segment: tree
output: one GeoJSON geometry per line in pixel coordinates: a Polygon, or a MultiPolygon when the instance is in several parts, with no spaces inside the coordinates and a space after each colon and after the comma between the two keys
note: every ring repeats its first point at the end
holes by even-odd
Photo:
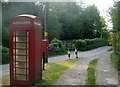
{"type": "Polygon", "coordinates": [[[110,9],[110,14],[112,19],[113,27],[113,31],[112,29],[113,33],[114,37],[113,35],[113,40],[114,44],[113,42],[114,51],[118,53],[120,52],[120,43],[119,45],[120,41],[120,20],[119,22],[120,16],[119,17],[120,13],[120,2],[115,2],[114,6],[110,9]]]}
{"type": "MultiPolygon", "coordinates": [[[[84,7],[84,4],[79,4],[75,2],[62,2],[58,3],[54,2],[49,2],[48,9],[48,33],[49,37],[48,37],[50,41],[54,38],[65,40],[68,39],[84,39],[93,38],[97,38],[101,36],[101,29],[102,31],[102,35],[103,37],[103,33],[107,31],[106,30],[102,28],[105,28],[105,22],[103,18],[101,20],[100,14],[99,16],[99,11],[95,5],[90,6],[86,7],[84,7]]],[[[35,15],[41,17],[42,21],[42,25],[44,30],[44,20],[45,14],[42,6],[40,5],[38,5],[33,2],[9,2],[7,3],[3,3],[3,29],[3,34],[6,34],[4,35],[3,36],[3,45],[8,47],[8,44],[5,43],[8,42],[9,36],[8,38],[9,33],[9,29],[10,21],[11,18],[21,14],[30,14],[35,15]],[[4,45],[5,44],[7,45],[4,45]]],[[[43,1],[42,4],[45,4],[43,1]]]]}
{"type": "Polygon", "coordinates": [[[100,23],[104,21],[101,21],[101,19],[99,11],[95,5],[90,5],[92,6],[89,6],[83,10],[82,14],[80,16],[80,20],[79,18],[81,25],[82,25],[81,30],[83,37],[82,35],[83,40],[85,37],[86,39],[89,38],[99,38],[101,33],[101,29],[106,26],[104,25],[101,26],[102,23],[100,23]]]}

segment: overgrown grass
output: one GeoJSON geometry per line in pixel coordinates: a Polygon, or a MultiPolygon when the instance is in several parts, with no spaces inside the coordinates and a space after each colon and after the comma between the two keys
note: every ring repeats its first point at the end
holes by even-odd
{"type": "Polygon", "coordinates": [[[91,61],[88,66],[87,73],[87,85],[90,87],[95,87],[96,81],[95,70],[96,72],[96,66],[98,59],[95,59],[91,61]]]}
{"type": "Polygon", "coordinates": [[[120,54],[116,54],[114,51],[112,54],[111,52],[111,62],[114,67],[118,70],[118,78],[120,81],[120,54]]]}
{"type": "Polygon", "coordinates": [[[112,53],[111,54],[111,61],[114,67],[118,70],[120,68],[119,65],[119,56],[114,52],[112,53]]]}
{"type": "Polygon", "coordinates": [[[5,75],[3,76],[1,81],[3,82],[0,82],[1,83],[3,84],[1,85],[9,85],[10,83],[10,75],[8,74],[9,75],[5,75]]]}
{"type": "Polygon", "coordinates": [[[114,67],[118,70],[118,75],[119,77],[118,77],[120,81],[120,67],[119,68],[120,64],[120,54],[116,54],[114,51],[112,54],[111,52],[111,62],[114,67]]]}
{"type": "MultiPolygon", "coordinates": [[[[63,62],[49,63],[45,65],[45,70],[43,72],[43,76],[42,81],[41,81],[38,83],[33,86],[47,85],[44,87],[47,87],[53,84],[59,77],[63,72],[64,71],[67,69],[73,64],[80,59],[78,58],[74,58],[74,59],[63,61],[63,62]]],[[[3,83],[6,84],[10,84],[9,81],[9,75],[5,75],[7,76],[3,76],[3,83]]]]}

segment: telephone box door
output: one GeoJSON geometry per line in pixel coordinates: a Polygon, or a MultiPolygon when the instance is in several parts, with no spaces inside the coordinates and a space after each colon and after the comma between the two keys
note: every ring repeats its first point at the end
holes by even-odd
{"type": "Polygon", "coordinates": [[[30,34],[29,36],[30,31],[26,29],[12,29],[12,36],[11,34],[12,39],[11,39],[13,43],[12,42],[12,47],[9,47],[13,49],[12,52],[13,55],[11,56],[13,56],[10,63],[12,63],[11,66],[11,72],[13,73],[12,75],[13,79],[12,77],[13,80],[11,81],[17,81],[15,82],[16,84],[18,80],[18,85],[21,81],[23,84],[23,82],[27,83],[25,82],[29,81],[30,77],[29,68],[29,42],[30,34]]]}

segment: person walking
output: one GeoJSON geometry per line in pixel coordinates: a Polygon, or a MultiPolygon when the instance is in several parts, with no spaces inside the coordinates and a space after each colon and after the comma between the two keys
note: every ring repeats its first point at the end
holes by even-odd
{"type": "Polygon", "coordinates": [[[70,52],[68,48],[68,55],[70,61],[70,52]]]}
{"type": "Polygon", "coordinates": [[[78,57],[77,49],[75,47],[75,53],[77,59],[78,57]]]}

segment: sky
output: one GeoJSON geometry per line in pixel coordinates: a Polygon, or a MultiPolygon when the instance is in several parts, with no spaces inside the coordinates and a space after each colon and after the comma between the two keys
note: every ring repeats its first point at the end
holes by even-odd
{"type": "Polygon", "coordinates": [[[83,1],[86,5],[90,5],[95,4],[99,10],[100,11],[100,15],[103,16],[106,22],[106,25],[108,25],[108,29],[111,29],[112,27],[112,22],[110,20],[111,18],[107,11],[108,11],[109,8],[113,6],[114,3],[113,0],[83,0],[83,1]]]}

